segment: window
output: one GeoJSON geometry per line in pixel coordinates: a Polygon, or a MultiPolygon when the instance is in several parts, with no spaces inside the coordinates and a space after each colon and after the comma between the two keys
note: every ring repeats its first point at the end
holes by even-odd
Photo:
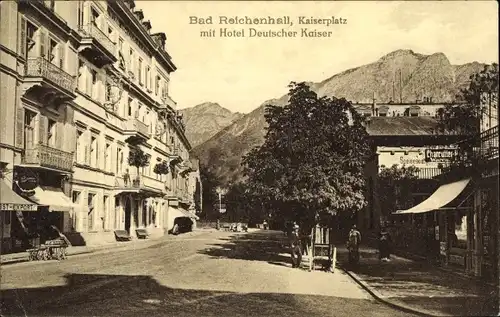
{"type": "Polygon", "coordinates": [[[124,56],[123,55],[123,48],[124,40],[121,38],[119,38],[118,46],[119,52],[119,68],[123,70],[125,70],[126,69],[124,56]]]}
{"type": "Polygon", "coordinates": [[[95,194],[88,194],[88,229],[90,232],[93,228],[94,222],[94,200],[95,194]]]}
{"type": "Polygon", "coordinates": [[[84,142],[84,132],[79,130],[77,130],[77,137],[76,156],[76,162],[85,164],[87,160],[86,149],[84,142]]]}
{"type": "Polygon", "coordinates": [[[108,25],[108,29],[107,32],[108,34],[108,38],[112,40],[113,38],[113,28],[112,30],[111,26],[108,25]]]}
{"type": "Polygon", "coordinates": [[[54,147],[56,142],[55,139],[56,141],[56,121],[50,119],[48,120],[47,133],[47,144],[54,147]]]}
{"type": "Polygon", "coordinates": [[[106,171],[110,171],[111,169],[111,145],[110,143],[106,143],[104,154],[104,170],[106,171]]]}
{"type": "Polygon", "coordinates": [[[85,78],[84,76],[85,66],[83,61],[79,59],[78,62],[78,86],[79,90],[84,91],[85,89],[85,78]]]}
{"type": "Polygon", "coordinates": [[[77,191],[73,191],[72,194],[72,201],[73,203],[78,205],[80,202],[80,198],[81,192],[77,191]]]}
{"type": "Polygon", "coordinates": [[[115,209],[114,218],[114,229],[118,229],[119,227],[119,223],[120,199],[119,197],[115,197],[115,206],[114,211],[115,209]]]}
{"type": "Polygon", "coordinates": [[[102,229],[105,230],[107,229],[107,223],[109,215],[108,203],[109,201],[109,196],[104,196],[103,199],[104,216],[102,218],[102,229]]]}
{"type": "Polygon", "coordinates": [[[131,48],[129,51],[129,71],[131,71],[135,76],[134,61],[134,50],[131,48]]]}
{"type": "Polygon", "coordinates": [[[138,76],[138,79],[140,84],[143,85],[142,70],[142,64],[143,60],[140,58],[139,57],[138,66],[137,72],[138,76]]]}
{"type": "Polygon", "coordinates": [[[91,23],[96,27],[98,27],[98,23],[99,13],[93,8],[91,8],[91,17],[90,15],[91,23]]]}
{"type": "Polygon", "coordinates": [[[58,42],[51,38],[49,40],[49,50],[47,56],[48,54],[48,59],[52,64],[56,64],[57,62],[57,54],[58,42]]]}
{"type": "Polygon", "coordinates": [[[149,91],[151,85],[150,80],[150,75],[151,77],[150,71],[150,67],[148,66],[146,66],[145,77],[146,75],[145,82],[146,87],[149,91]]]}
{"type": "Polygon", "coordinates": [[[97,71],[92,69],[90,70],[91,78],[91,90],[90,88],[91,96],[92,98],[96,99],[98,95],[98,91],[97,82],[98,81],[97,76],[97,71]]]}
{"type": "Polygon", "coordinates": [[[90,165],[93,167],[98,167],[98,142],[97,137],[93,136],[91,138],[91,146],[90,161],[91,159],[90,165]]]}
{"type": "Polygon", "coordinates": [[[122,172],[123,156],[123,152],[122,148],[118,147],[117,149],[117,153],[116,170],[116,174],[120,176],[121,176],[122,172]]]}
{"type": "Polygon", "coordinates": [[[129,97],[128,100],[128,116],[131,117],[132,115],[132,100],[133,102],[132,98],[129,97]]]}
{"type": "Polygon", "coordinates": [[[25,149],[32,149],[34,145],[35,140],[34,142],[35,134],[34,135],[35,128],[35,123],[36,113],[29,110],[25,109],[24,120],[24,145],[25,149]]]}
{"type": "Polygon", "coordinates": [[[161,80],[160,76],[156,76],[155,79],[155,95],[158,95],[159,94],[160,86],[160,80],[161,80]]]}
{"type": "MultiPolygon", "coordinates": [[[[35,57],[36,55],[36,44],[35,37],[38,31],[38,28],[33,24],[29,22],[26,22],[26,36],[24,46],[24,51],[21,52],[22,56],[26,56],[26,54],[30,57],[35,57]]],[[[24,30],[25,29],[20,30],[23,32],[24,30]]]]}

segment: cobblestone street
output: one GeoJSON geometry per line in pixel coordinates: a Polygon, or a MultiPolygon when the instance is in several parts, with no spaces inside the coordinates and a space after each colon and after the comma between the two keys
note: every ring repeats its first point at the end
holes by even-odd
{"type": "Polygon", "coordinates": [[[29,262],[2,266],[2,316],[162,316],[409,316],[375,301],[348,276],[339,269],[334,274],[322,272],[291,269],[288,256],[282,248],[282,232],[258,231],[246,234],[217,232],[207,232],[191,237],[161,240],[154,244],[148,244],[132,249],[77,255],[60,262],[29,262]]]}

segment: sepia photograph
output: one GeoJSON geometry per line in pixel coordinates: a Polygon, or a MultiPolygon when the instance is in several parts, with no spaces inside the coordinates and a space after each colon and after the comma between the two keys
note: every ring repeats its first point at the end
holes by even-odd
{"type": "Polygon", "coordinates": [[[0,0],[0,316],[275,317],[333,317],[500,316],[500,237],[498,104],[499,80],[498,1],[354,1],[34,0],[0,0]]]}

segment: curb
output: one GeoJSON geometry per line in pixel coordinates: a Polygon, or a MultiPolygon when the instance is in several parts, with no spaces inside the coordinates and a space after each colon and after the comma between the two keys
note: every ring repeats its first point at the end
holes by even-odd
{"type": "MultiPolygon", "coordinates": [[[[68,253],[67,256],[68,257],[87,254],[97,254],[102,252],[106,253],[111,252],[118,251],[126,249],[132,245],[127,243],[113,243],[113,244],[101,246],[97,246],[93,248],[85,250],[77,251],[73,253],[68,253]]],[[[188,238],[208,231],[205,230],[197,230],[178,236],[174,236],[177,238],[170,237],[165,239],[166,236],[162,236],[162,238],[151,240],[140,241],[142,242],[155,242],[147,246],[149,246],[158,244],[168,240],[182,240],[183,236],[184,237],[188,238]]],[[[36,263],[41,262],[47,262],[52,260],[44,261],[29,261],[29,260],[27,255],[9,260],[0,261],[0,266],[5,266],[28,262],[36,263]]]]}
{"type": "Polygon", "coordinates": [[[426,310],[422,309],[416,309],[403,304],[397,303],[386,298],[371,287],[358,276],[354,272],[350,271],[344,267],[340,268],[362,287],[366,291],[373,297],[378,301],[386,305],[398,310],[408,313],[416,314],[421,316],[436,317],[442,317],[448,315],[437,315],[426,310]]]}

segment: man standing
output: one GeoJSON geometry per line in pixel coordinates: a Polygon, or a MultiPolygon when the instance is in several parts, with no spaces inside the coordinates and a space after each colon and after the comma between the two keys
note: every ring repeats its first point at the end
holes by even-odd
{"type": "Polygon", "coordinates": [[[349,233],[348,238],[349,261],[349,263],[357,263],[359,260],[359,245],[361,241],[361,235],[359,231],[357,229],[356,225],[353,225],[352,228],[349,233]]]}
{"type": "Polygon", "coordinates": [[[302,249],[300,235],[299,231],[299,227],[295,222],[292,232],[290,236],[291,244],[291,250],[292,268],[300,268],[300,265],[302,261],[302,249]]]}

